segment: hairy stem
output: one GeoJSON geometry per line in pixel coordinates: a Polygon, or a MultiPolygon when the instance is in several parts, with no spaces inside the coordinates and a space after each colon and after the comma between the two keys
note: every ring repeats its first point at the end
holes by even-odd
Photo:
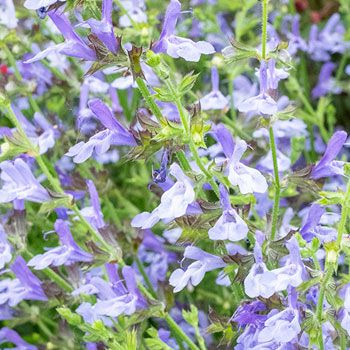
{"type": "Polygon", "coordinates": [[[274,202],[272,216],[271,232],[270,237],[271,241],[274,241],[276,237],[278,219],[279,213],[280,195],[281,189],[279,175],[277,156],[277,151],[274,134],[273,128],[271,125],[269,129],[270,142],[270,146],[272,154],[274,174],[274,181],[275,189],[274,202]]]}

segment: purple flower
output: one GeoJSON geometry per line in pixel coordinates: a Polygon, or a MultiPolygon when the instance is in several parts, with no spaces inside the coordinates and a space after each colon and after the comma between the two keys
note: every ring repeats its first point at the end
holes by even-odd
{"type": "Polygon", "coordinates": [[[97,229],[100,229],[106,226],[106,225],[103,219],[103,215],[102,213],[101,206],[97,190],[92,180],[87,180],[86,182],[88,187],[90,198],[91,206],[89,207],[85,207],[81,210],[81,214],[89,221],[91,225],[97,229]]]}
{"type": "Polygon", "coordinates": [[[293,342],[301,331],[301,328],[299,322],[299,315],[297,310],[293,308],[289,308],[277,313],[273,310],[267,320],[265,321],[263,329],[259,332],[258,337],[258,343],[264,343],[273,341],[279,344],[284,343],[288,343],[293,342]]]}
{"type": "Polygon", "coordinates": [[[64,37],[65,38],[65,42],[52,46],[40,52],[33,57],[24,62],[27,63],[31,63],[42,59],[46,57],[53,52],[90,61],[94,61],[97,59],[94,50],[89,47],[76,33],[73,29],[69,21],[65,15],[56,11],[50,11],[49,16],[55,24],[64,37]]]}
{"type": "Polygon", "coordinates": [[[0,222],[0,270],[4,268],[5,265],[11,261],[12,257],[11,251],[11,247],[7,240],[7,237],[3,227],[0,222]]]}
{"type": "Polygon", "coordinates": [[[214,47],[209,43],[204,41],[194,42],[188,38],[184,38],[174,35],[176,25],[181,9],[181,3],[177,0],[171,0],[167,8],[161,34],[159,40],[152,45],[152,50],[157,53],[165,52],[170,56],[174,58],[182,57],[187,61],[199,62],[201,54],[211,54],[215,52],[214,47]]]}
{"type": "Polygon", "coordinates": [[[344,40],[345,29],[341,21],[339,13],[334,13],[329,19],[327,23],[324,27],[321,32],[318,32],[317,25],[312,25],[309,36],[309,49],[308,51],[313,60],[326,62],[330,60],[331,54],[336,53],[343,53],[347,49],[348,45],[344,40]]]}
{"type": "Polygon", "coordinates": [[[0,329],[0,344],[7,343],[11,343],[17,346],[13,349],[24,350],[35,350],[39,349],[35,346],[28,343],[24,340],[21,337],[17,332],[7,327],[4,327],[0,329]]]}
{"type": "Polygon", "coordinates": [[[0,24],[5,26],[10,29],[13,29],[17,27],[18,20],[17,20],[16,16],[15,7],[13,3],[13,0],[2,0],[1,5],[2,7],[0,13],[0,24]]]}
{"type": "Polygon", "coordinates": [[[329,141],[325,152],[323,156],[317,164],[313,168],[311,174],[311,178],[315,180],[326,177],[337,175],[344,175],[343,166],[345,162],[333,160],[338,154],[341,150],[347,138],[347,133],[344,131],[336,131],[332,137],[329,141]]]}
{"type": "Polygon", "coordinates": [[[228,106],[228,99],[220,92],[219,87],[219,78],[218,71],[216,67],[212,67],[211,73],[212,85],[212,90],[211,92],[200,99],[201,109],[204,110],[221,110],[228,106]]]}
{"type": "Polygon", "coordinates": [[[55,145],[55,138],[60,135],[45,118],[44,116],[37,112],[34,115],[34,125],[25,117],[23,115],[16,107],[12,106],[12,109],[16,116],[18,120],[21,124],[26,134],[33,144],[39,148],[39,154],[43,154],[47,152],[51,148],[55,145]],[[38,129],[43,130],[39,135],[38,129]]]}
{"type": "Polygon", "coordinates": [[[335,64],[331,62],[327,62],[322,66],[317,85],[313,88],[312,93],[312,97],[315,98],[319,98],[329,93],[336,94],[337,94],[341,93],[342,89],[338,86],[336,85],[336,81],[332,76],[332,72],[333,72],[335,68],[335,64]]]}
{"type": "Polygon", "coordinates": [[[275,293],[287,289],[288,286],[296,287],[302,283],[304,270],[301,260],[298,243],[294,237],[289,240],[287,244],[290,253],[284,266],[280,268],[269,271],[263,261],[262,250],[261,252],[262,239],[258,237],[254,249],[255,262],[244,282],[245,291],[248,296],[252,298],[259,296],[266,298],[270,297],[275,293]]]}
{"type": "Polygon", "coordinates": [[[257,83],[252,83],[246,76],[242,75],[241,75],[237,77],[236,77],[233,82],[234,87],[233,96],[234,105],[237,106],[245,100],[254,96],[258,93],[258,90],[257,83]]]}
{"type": "Polygon", "coordinates": [[[141,260],[145,264],[145,269],[154,287],[157,288],[158,286],[158,281],[164,282],[166,278],[166,274],[168,270],[169,263],[176,261],[176,255],[173,253],[169,253],[164,246],[162,238],[159,237],[153,234],[151,230],[143,230],[144,237],[142,243],[139,247],[138,254],[141,260]]]}
{"type": "Polygon", "coordinates": [[[247,143],[243,140],[239,140],[235,146],[231,133],[221,124],[219,124],[214,131],[215,136],[220,143],[227,158],[225,162],[226,166],[225,174],[227,175],[228,179],[233,186],[238,186],[241,193],[244,194],[256,192],[259,193],[265,193],[268,187],[266,180],[262,174],[257,170],[247,166],[240,161],[247,148],[247,143]]]}
{"type": "Polygon", "coordinates": [[[34,269],[39,270],[47,268],[49,266],[53,266],[70,265],[79,262],[89,262],[93,259],[92,255],[84,251],[78,246],[74,240],[72,235],[69,229],[68,223],[63,220],[59,219],[55,223],[55,230],[58,235],[60,240],[61,246],[51,249],[49,249],[46,253],[37,255],[28,262],[28,266],[34,267],[34,269]]]}
{"type": "Polygon", "coordinates": [[[103,20],[99,21],[93,18],[88,19],[87,22],[91,28],[91,32],[96,35],[103,44],[114,54],[118,54],[119,46],[117,40],[114,34],[112,19],[112,14],[113,0],[103,0],[102,5],[102,19],[103,20]]]}
{"type": "Polygon", "coordinates": [[[130,315],[134,313],[137,308],[144,308],[147,304],[137,288],[135,272],[130,266],[126,266],[122,269],[125,285],[120,278],[115,265],[107,264],[106,268],[111,284],[98,277],[93,277],[89,284],[73,292],[73,296],[81,293],[88,294],[97,294],[97,300],[95,304],[83,303],[81,308],[76,311],[84,317],[85,321],[91,323],[97,319],[100,319],[104,317],[117,317],[123,314],[126,315],[130,315]]]}
{"type": "Polygon", "coordinates": [[[343,314],[341,322],[341,326],[347,331],[348,335],[350,335],[350,288],[348,285],[345,292],[344,301],[344,303],[343,308],[344,306],[343,313],[343,314]]]}
{"type": "Polygon", "coordinates": [[[213,240],[223,240],[238,241],[245,238],[249,230],[247,225],[244,221],[231,206],[230,201],[229,194],[226,188],[220,183],[220,198],[221,206],[223,209],[223,213],[222,215],[215,224],[208,232],[209,238],[213,240]]]}
{"type": "Polygon", "coordinates": [[[120,18],[119,21],[120,27],[128,27],[132,25],[131,19],[134,22],[139,23],[143,23],[147,22],[147,15],[145,9],[146,11],[144,0],[120,0],[121,3],[127,12],[127,14],[123,14],[120,18]]]}
{"type": "Polygon", "coordinates": [[[9,289],[9,292],[13,291],[9,296],[9,304],[12,306],[17,305],[20,301],[25,300],[35,300],[46,301],[47,298],[41,286],[41,282],[30,270],[27,266],[25,260],[19,255],[15,260],[11,267],[12,272],[16,275],[16,279],[12,281],[12,285],[9,289]]]}
{"type": "Polygon", "coordinates": [[[188,246],[190,247],[186,247],[184,254],[184,258],[195,260],[195,262],[191,263],[185,271],[182,269],[177,269],[172,273],[170,277],[169,282],[174,288],[175,293],[180,291],[186,287],[190,281],[193,286],[197,286],[201,282],[204,277],[205,273],[216,269],[225,267],[226,264],[221,258],[211,254],[207,253],[199,248],[192,246],[188,246]]]}
{"type": "Polygon", "coordinates": [[[19,158],[13,161],[7,161],[0,163],[1,175],[1,179],[3,182],[2,189],[0,189],[0,203],[6,203],[18,199],[25,199],[29,201],[41,203],[50,200],[50,196],[46,190],[33,175],[28,165],[21,159],[19,158]]]}
{"type": "Polygon", "coordinates": [[[275,100],[268,94],[268,83],[267,66],[266,61],[262,61],[261,63],[259,77],[260,75],[260,94],[257,96],[251,97],[243,101],[237,105],[238,111],[246,113],[252,113],[266,115],[274,115],[277,111],[277,104],[275,100]]]}
{"type": "Polygon", "coordinates": [[[138,227],[144,229],[150,228],[156,224],[159,220],[164,219],[171,221],[186,214],[189,205],[195,201],[195,194],[191,180],[184,174],[178,164],[175,163],[170,166],[169,173],[177,179],[176,183],[168,190],[163,193],[160,205],[151,212],[153,213],[144,212],[135,216],[131,223],[132,227],[138,227]]]}
{"type": "Polygon", "coordinates": [[[298,50],[300,50],[305,52],[309,49],[304,39],[301,37],[300,32],[300,17],[299,15],[295,15],[292,19],[291,26],[291,32],[287,32],[287,37],[289,41],[288,47],[288,51],[292,56],[296,54],[298,50]]]}
{"type": "Polygon", "coordinates": [[[106,129],[91,137],[88,142],[82,141],[70,148],[66,155],[72,157],[75,163],[82,163],[92,156],[93,152],[99,155],[106,153],[109,149],[111,145],[122,145],[135,146],[136,142],[131,133],[125,129],[123,125],[117,121],[112,112],[100,99],[94,99],[89,102],[89,108],[103,125],[106,129]]]}
{"type": "MultiPolygon", "coordinates": [[[[267,80],[267,91],[270,90],[277,90],[278,86],[280,80],[287,79],[289,75],[285,70],[280,68],[276,68],[276,63],[275,59],[270,59],[267,64],[266,76],[267,80]]],[[[261,68],[256,74],[261,82],[261,78],[265,79],[265,77],[261,77],[261,70],[262,72],[261,68]]]]}
{"type": "MultiPolygon", "coordinates": [[[[322,219],[327,217],[332,213],[326,212],[325,208],[324,208],[317,204],[313,204],[309,209],[306,219],[303,224],[300,230],[300,234],[302,235],[303,239],[309,242],[316,236],[322,243],[332,241],[336,239],[337,235],[337,229],[322,224],[327,224],[328,220],[322,219]]],[[[336,214],[335,222],[339,220],[339,216],[336,214]]]]}

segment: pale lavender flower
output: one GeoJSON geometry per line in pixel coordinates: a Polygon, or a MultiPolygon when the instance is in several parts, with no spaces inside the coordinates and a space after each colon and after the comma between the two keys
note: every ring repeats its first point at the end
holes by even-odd
{"type": "Polygon", "coordinates": [[[288,46],[288,51],[293,57],[298,51],[299,50],[305,52],[309,49],[308,48],[307,44],[300,34],[300,15],[296,15],[292,17],[291,22],[291,31],[286,33],[286,35],[289,41],[288,46]]]}
{"type": "Polygon", "coordinates": [[[103,219],[103,215],[102,213],[101,206],[98,193],[96,188],[92,180],[87,180],[86,182],[88,187],[90,198],[91,206],[89,207],[85,207],[81,210],[81,214],[89,221],[91,225],[97,229],[99,229],[105,227],[106,225],[103,219]]]}
{"type": "Polygon", "coordinates": [[[180,291],[186,287],[190,281],[193,286],[197,286],[201,282],[204,277],[205,273],[216,269],[225,267],[226,263],[219,257],[208,253],[204,251],[199,248],[192,246],[188,246],[190,247],[186,247],[184,254],[184,258],[195,260],[195,262],[191,263],[187,268],[185,272],[183,269],[177,269],[172,273],[170,277],[169,282],[174,288],[175,293],[180,291]]]}
{"type": "Polygon", "coordinates": [[[245,291],[248,296],[252,298],[259,296],[266,298],[270,297],[275,293],[287,289],[288,286],[296,287],[302,283],[303,279],[304,270],[300,256],[298,243],[294,237],[289,240],[287,244],[290,253],[287,258],[284,266],[280,268],[269,271],[263,261],[261,248],[262,242],[261,233],[257,236],[257,240],[254,249],[255,262],[244,282],[245,291]]]}
{"type": "Polygon", "coordinates": [[[330,60],[331,54],[338,53],[344,53],[347,48],[349,47],[349,43],[344,41],[345,28],[341,21],[339,13],[336,13],[331,16],[326,24],[323,29],[319,33],[317,26],[313,25],[310,31],[309,40],[309,49],[308,51],[313,60],[326,62],[330,60]]]}
{"type": "Polygon", "coordinates": [[[299,322],[299,314],[297,310],[290,307],[280,312],[276,313],[277,310],[273,310],[267,320],[265,321],[263,329],[259,332],[258,337],[258,343],[264,343],[273,341],[279,344],[284,343],[289,343],[295,341],[297,336],[301,332],[301,328],[299,322]]]}
{"type": "Polygon", "coordinates": [[[6,264],[10,262],[12,258],[11,247],[7,240],[7,237],[3,227],[0,222],[0,270],[3,269],[6,264]]]}
{"type": "Polygon", "coordinates": [[[257,193],[262,193],[266,192],[268,186],[265,177],[257,170],[247,166],[240,161],[247,148],[247,143],[243,140],[239,140],[235,146],[231,133],[221,124],[220,124],[214,128],[214,134],[221,145],[226,158],[222,165],[226,165],[225,173],[228,177],[228,179],[233,186],[238,186],[241,193],[244,194],[256,192],[257,193]]]}
{"type": "Polygon", "coordinates": [[[332,94],[340,94],[342,90],[338,85],[337,87],[336,81],[332,76],[332,72],[333,72],[335,68],[335,64],[331,62],[327,62],[322,66],[317,85],[313,88],[312,93],[312,97],[315,98],[319,98],[326,95],[327,94],[331,93],[332,94]]]}
{"type": "Polygon", "coordinates": [[[10,29],[13,29],[17,27],[18,20],[17,20],[15,11],[15,7],[13,3],[13,0],[1,0],[0,3],[0,24],[5,26],[10,29]]]}
{"type": "Polygon", "coordinates": [[[350,335],[350,288],[348,285],[345,292],[344,301],[344,303],[343,308],[344,306],[343,313],[343,314],[341,322],[341,326],[347,331],[348,335],[350,335]]]}
{"type": "Polygon", "coordinates": [[[227,107],[228,103],[228,99],[220,92],[219,87],[219,78],[218,71],[216,67],[212,67],[211,73],[212,87],[212,91],[208,94],[201,98],[200,101],[201,109],[204,110],[221,110],[227,107]]]}
{"type": "Polygon", "coordinates": [[[259,77],[260,75],[260,94],[256,96],[248,98],[237,105],[238,111],[246,113],[252,113],[266,115],[274,115],[277,111],[277,104],[275,100],[268,94],[268,83],[267,66],[266,61],[262,61],[261,63],[259,77]]]}
{"type": "Polygon", "coordinates": [[[147,16],[146,12],[145,1],[143,0],[121,0],[121,3],[127,12],[127,14],[123,14],[120,18],[119,21],[120,27],[127,27],[132,26],[131,18],[134,23],[146,23],[147,21],[147,16]]]}
{"type": "Polygon", "coordinates": [[[24,116],[18,108],[11,106],[12,109],[16,117],[21,124],[26,134],[33,144],[37,146],[39,150],[39,154],[43,154],[47,152],[50,148],[54,147],[55,143],[55,139],[59,136],[59,132],[53,128],[53,127],[45,118],[41,113],[35,112],[33,120],[33,124],[24,116]],[[38,129],[42,129],[39,134],[38,129]]]}
{"type": "Polygon", "coordinates": [[[177,180],[173,186],[162,194],[160,205],[151,212],[153,213],[144,212],[135,216],[131,223],[132,227],[138,227],[144,229],[150,228],[156,224],[161,219],[170,221],[182,216],[185,215],[189,205],[195,201],[195,194],[191,180],[184,174],[178,164],[175,163],[170,166],[169,173],[177,180]]]}
{"type": "MultiPolygon", "coordinates": [[[[276,90],[278,87],[279,81],[282,80],[287,79],[289,75],[290,74],[283,69],[281,68],[276,68],[276,63],[275,59],[270,59],[267,64],[266,74],[267,82],[267,90],[276,90]]],[[[259,69],[256,73],[256,75],[259,79],[261,82],[261,78],[265,78],[260,74],[264,74],[264,70],[259,69]]]]}
{"type": "Polygon", "coordinates": [[[58,234],[61,245],[58,247],[50,249],[43,254],[39,254],[34,257],[28,262],[28,266],[34,267],[34,269],[39,270],[47,268],[49,266],[57,266],[66,265],[68,266],[80,262],[89,262],[93,259],[92,255],[84,251],[78,246],[74,240],[72,235],[69,229],[68,223],[63,220],[59,219],[55,222],[55,232],[58,234]]]}
{"type": "Polygon", "coordinates": [[[233,82],[233,101],[235,106],[237,106],[243,102],[245,100],[254,96],[258,93],[258,88],[256,83],[251,82],[246,76],[242,75],[241,75],[237,77],[236,77],[233,82]]]}
{"type": "Polygon", "coordinates": [[[311,174],[311,178],[315,180],[326,177],[337,175],[344,175],[344,168],[343,170],[344,162],[342,161],[337,161],[333,159],[338,155],[347,139],[347,133],[344,131],[336,131],[333,135],[329,141],[325,152],[323,156],[320,160],[312,169],[311,174]]]}
{"type": "Polygon", "coordinates": [[[40,52],[33,57],[24,62],[27,63],[31,63],[42,59],[46,57],[53,52],[59,53],[65,55],[82,59],[89,61],[95,61],[97,58],[94,50],[89,47],[76,33],[73,29],[69,21],[65,15],[54,11],[50,11],[49,15],[59,30],[65,38],[65,42],[52,46],[40,52]]]}
{"type": "Polygon", "coordinates": [[[10,343],[15,345],[17,350],[36,350],[39,349],[35,346],[28,343],[24,340],[21,337],[16,331],[11,329],[7,327],[4,327],[0,329],[0,345],[4,343],[10,343]]]}
{"type": "Polygon", "coordinates": [[[0,164],[2,187],[0,190],[0,203],[5,203],[10,202],[16,199],[24,199],[29,201],[41,203],[50,200],[50,196],[46,190],[33,175],[27,163],[19,158],[13,161],[5,161],[0,164]]]}
{"type": "Polygon", "coordinates": [[[97,300],[96,304],[92,305],[88,303],[83,303],[78,311],[84,318],[87,322],[91,323],[97,319],[103,319],[103,317],[117,317],[123,314],[126,315],[131,315],[138,309],[146,307],[146,302],[137,288],[135,272],[130,266],[126,266],[122,269],[125,285],[120,278],[115,265],[107,264],[106,269],[111,283],[109,283],[98,277],[93,277],[89,284],[89,288],[84,287],[74,292],[74,296],[81,293],[97,294],[97,300]]]}
{"type": "Polygon", "coordinates": [[[176,255],[173,253],[167,251],[163,243],[164,239],[153,234],[151,230],[143,230],[143,239],[142,243],[139,247],[138,251],[138,255],[143,263],[144,263],[146,272],[149,278],[153,285],[157,290],[158,286],[158,281],[164,282],[166,278],[166,273],[167,273],[169,264],[176,261],[176,255]]]}
{"type": "Polygon", "coordinates": [[[223,209],[223,213],[222,215],[215,224],[208,232],[209,238],[213,240],[223,240],[238,241],[245,238],[249,230],[247,225],[241,217],[237,214],[236,210],[231,207],[230,201],[229,194],[226,188],[220,183],[220,198],[221,206],[223,209]]]}
{"type": "Polygon", "coordinates": [[[66,155],[72,157],[75,163],[82,163],[92,156],[94,151],[98,156],[105,153],[110,149],[111,145],[122,145],[135,146],[136,142],[133,136],[114,116],[111,110],[99,99],[94,99],[89,102],[89,108],[106,129],[91,137],[88,142],[82,141],[70,148],[66,155]]]}
{"type": "Polygon", "coordinates": [[[170,57],[176,58],[181,57],[188,61],[198,62],[202,54],[211,54],[215,52],[214,47],[209,43],[205,41],[194,42],[190,39],[181,37],[174,35],[176,25],[181,9],[181,3],[177,0],[171,0],[167,8],[161,34],[159,40],[154,43],[152,47],[152,50],[157,53],[166,52],[170,57]]]}

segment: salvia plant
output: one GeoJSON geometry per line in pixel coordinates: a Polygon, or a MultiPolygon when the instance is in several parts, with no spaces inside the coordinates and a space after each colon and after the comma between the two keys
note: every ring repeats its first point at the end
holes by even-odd
{"type": "Polygon", "coordinates": [[[350,349],[350,174],[348,133],[350,104],[350,4],[349,0],[29,0],[0,0],[0,348],[28,350],[45,349],[179,350],[234,349],[239,350],[350,349]]]}

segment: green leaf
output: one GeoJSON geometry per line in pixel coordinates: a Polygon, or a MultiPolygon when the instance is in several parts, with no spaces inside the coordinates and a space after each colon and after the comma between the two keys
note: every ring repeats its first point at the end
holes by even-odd
{"type": "Polygon", "coordinates": [[[67,208],[71,208],[73,204],[73,197],[70,195],[63,197],[51,200],[52,201],[45,202],[42,204],[39,210],[39,214],[44,214],[52,212],[54,209],[62,207],[67,208]]]}
{"type": "Polygon", "coordinates": [[[291,164],[293,164],[297,161],[304,150],[305,148],[305,138],[304,136],[302,137],[293,137],[291,141],[292,150],[291,155],[291,164]]]}
{"type": "Polygon", "coordinates": [[[185,76],[182,80],[179,86],[178,91],[179,95],[182,96],[189,92],[193,87],[199,75],[200,74],[193,75],[193,72],[191,72],[185,76]]]}
{"type": "Polygon", "coordinates": [[[81,325],[83,322],[81,316],[71,311],[69,308],[65,307],[60,307],[56,309],[57,311],[70,325],[77,326],[81,325]]]}

